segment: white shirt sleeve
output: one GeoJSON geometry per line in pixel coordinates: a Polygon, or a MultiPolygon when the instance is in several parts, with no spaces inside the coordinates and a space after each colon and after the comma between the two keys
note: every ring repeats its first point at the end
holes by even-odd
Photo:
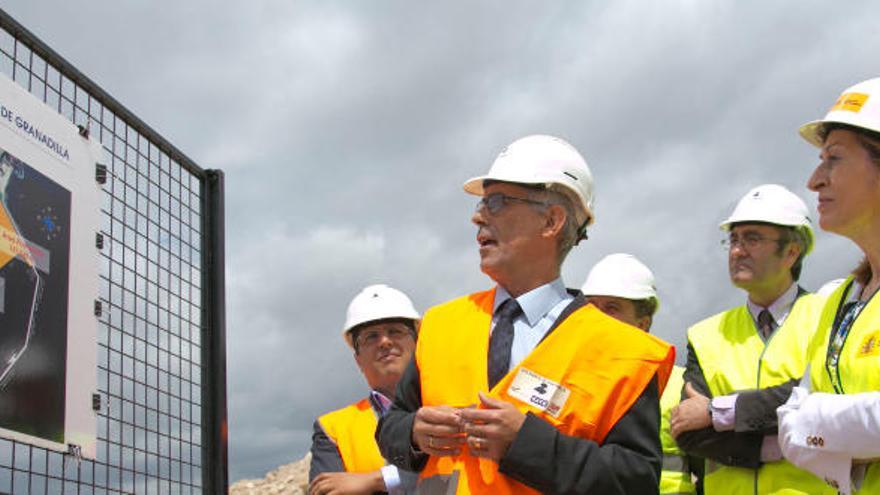
{"type": "MultiPolygon", "coordinates": [[[[874,392],[845,395],[821,393],[810,393],[804,388],[796,386],[789,401],[777,410],[779,418],[779,442],[784,455],[792,463],[815,474],[845,494],[852,490],[852,475],[864,474],[864,469],[853,469],[853,461],[858,463],[880,458],[880,392],[874,392]]],[[[856,479],[856,484],[860,484],[861,479],[856,479]]]]}
{"type": "Polygon", "coordinates": [[[880,392],[863,393],[843,395],[820,393],[809,394],[800,405],[797,426],[798,431],[813,435],[818,448],[828,452],[844,453],[859,461],[880,458],[880,392]]]}
{"type": "Polygon", "coordinates": [[[401,480],[396,466],[392,465],[386,465],[381,468],[382,476],[385,484],[386,490],[390,495],[395,495],[404,493],[401,487],[401,480]]]}

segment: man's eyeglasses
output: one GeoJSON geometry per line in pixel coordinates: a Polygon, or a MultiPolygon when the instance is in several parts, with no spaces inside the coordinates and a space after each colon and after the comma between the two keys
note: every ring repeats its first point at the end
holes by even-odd
{"type": "Polygon", "coordinates": [[[477,204],[475,209],[478,211],[485,207],[488,212],[493,215],[499,213],[509,202],[519,202],[537,205],[547,206],[547,203],[526,198],[520,198],[506,195],[502,193],[492,193],[482,198],[477,204]]]}
{"type": "Polygon", "coordinates": [[[384,335],[393,341],[400,341],[409,336],[413,336],[412,332],[408,329],[394,327],[390,327],[386,329],[365,329],[358,333],[355,340],[355,347],[358,349],[375,347],[381,340],[384,335]]]}
{"type": "Polygon", "coordinates": [[[759,245],[766,242],[778,242],[782,240],[779,238],[771,238],[765,237],[759,234],[753,234],[746,234],[741,237],[734,235],[728,237],[721,240],[721,244],[725,250],[732,250],[734,247],[738,245],[748,250],[753,250],[759,245]]]}

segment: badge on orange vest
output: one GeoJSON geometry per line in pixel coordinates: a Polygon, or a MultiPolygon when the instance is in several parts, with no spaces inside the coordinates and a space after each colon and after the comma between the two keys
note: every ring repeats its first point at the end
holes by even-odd
{"type": "Polygon", "coordinates": [[[568,399],[570,393],[568,389],[553,381],[547,379],[525,368],[520,368],[507,390],[507,394],[531,406],[549,414],[557,418],[568,399]]]}

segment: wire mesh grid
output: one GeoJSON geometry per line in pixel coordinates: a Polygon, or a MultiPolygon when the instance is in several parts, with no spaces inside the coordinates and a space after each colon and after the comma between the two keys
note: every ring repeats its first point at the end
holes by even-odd
{"type": "Polygon", "coordinates": [[[97,382],[103,405],[97,415],[97,458],[93,462],[12,440],[0,439],[0,493],[29,494],[189,494],[202,492],[202,306],[202,226],[201,178],[161,149],[118,115],[7,29],[0,29],[0,71],[77,125],[88,127],[92,137],[102,142],[104,164],[108,166],[108,180],[102,191],[101,224],[104,246],[100,253],[100,299],[103,309],[98,328],[98,359],[97,382]]]}

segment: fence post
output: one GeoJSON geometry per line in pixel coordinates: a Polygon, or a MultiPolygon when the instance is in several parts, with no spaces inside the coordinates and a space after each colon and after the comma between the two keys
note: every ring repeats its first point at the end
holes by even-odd
{"type": "Polygon", "coordinates": [[[225,304],[225,252],[224,175],[220,170],[206,170],[206,175],[202,188],[203,207],[202,211],[203,289],[204,304],[203,311],[202,365],[205,372],[202,376],[202,426],[206,436],[203,440],[203,492],[212,494],[228,493],[228,433],[226,391],[225,304]]]}

